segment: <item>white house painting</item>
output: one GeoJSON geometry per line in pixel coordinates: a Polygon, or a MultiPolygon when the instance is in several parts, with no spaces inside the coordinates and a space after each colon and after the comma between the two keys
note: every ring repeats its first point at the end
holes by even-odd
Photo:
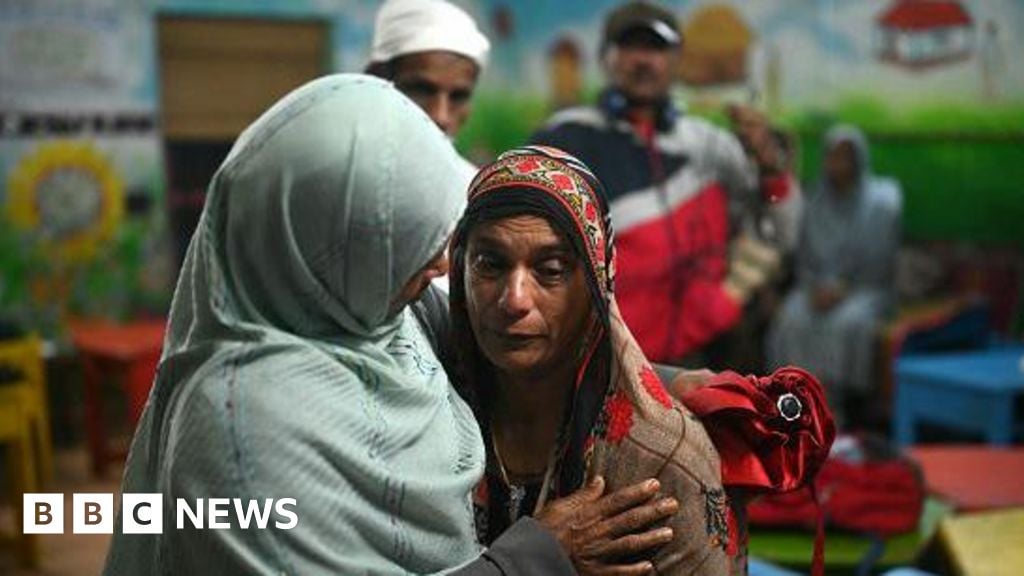
{"type": "Polygon", "coordinates": [[[974,23],[971,16],[958,0],[896,0],[890,7],[876,17],[875,41],[876,52],[880,60],[914,69],[924,68],[966,59],[971,55],[973,45],[974,23]]]}

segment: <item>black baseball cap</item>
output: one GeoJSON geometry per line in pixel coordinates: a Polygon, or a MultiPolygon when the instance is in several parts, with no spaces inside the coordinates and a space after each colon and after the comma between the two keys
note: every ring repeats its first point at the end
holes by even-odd
{"type": "Polygon", "coordinates": [[[667,45],[681,45],[682,38],[675,15],[665,8],[649,2],[640,0],[625,3],[609,13],[605,20],[602,42],[602,48],[606,48],[622,40],[628,33],[643,30],[651,32],[667,45]]]}

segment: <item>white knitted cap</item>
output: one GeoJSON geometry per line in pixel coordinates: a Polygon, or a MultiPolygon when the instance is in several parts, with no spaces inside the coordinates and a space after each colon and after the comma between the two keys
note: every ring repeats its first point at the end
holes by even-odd
{"type": "Polygon", "coordinates": [[[381,7],[376,18],[371,55],[371,63],[388,62],[397,56],[428,51],[448,51],[468,57],[481,68],[485,66],[490,45],[488,39],[481,33],[473,19],[460,8],[444,0],[386,0],[381,7]]]}

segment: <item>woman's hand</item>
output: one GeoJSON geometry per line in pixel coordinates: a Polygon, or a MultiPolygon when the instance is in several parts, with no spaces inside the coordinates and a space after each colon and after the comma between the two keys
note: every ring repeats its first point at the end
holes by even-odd
{"type": "Polygon", "coordinates": [[[598,476],[586,486],[564,498],[550,502],[536,515],[536,520],[553,532],[580,575],[604,575],[627,576],[647,574],[654,570],[650,561],[631,562],[625,559],[651,551],[673,540],[673,530],[668,527],[652,527],[655,523],[670,517],[678,510],[678,502],[672,497],[657,498],[660,482],[651,479],[618,490],[602,497],[605,487],[604,479],[598,476]]]}

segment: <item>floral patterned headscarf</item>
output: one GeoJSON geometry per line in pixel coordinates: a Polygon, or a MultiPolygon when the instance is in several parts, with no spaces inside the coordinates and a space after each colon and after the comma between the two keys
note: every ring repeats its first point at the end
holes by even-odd
{"type": "MultiPolygon", "coordinates": [[[[591,322],[582,341],[573,397],[549,475],[551,489],[539,496],[538,510],[544,500],[568,495],[597,473],[604,476],[611,490],[653,477],[659,478],[664,491],[680,500],[680,511],[671,521],[677,538],[658,552],[654,560],[659,573],[721,574],[730,572],[729,533],[726,525],[727,503],[721,482],[719,457],[701,422],[670,397],[621,318],[614,296],[615,257],[614,238],[606,197],[599,181],[583,163],[557,148],[530,146],[509,151],[481,170],[470,186],[467,210],[455,232],[452,246],[451,309],[459,366],[454,376],[461,393],[471,402],[486,437],[490,434],[489,394],[493,387],[492,368],[475,342],[467,313],[465,287],[465,250],[470,231],[480,223],[523,215],[542,216],[567,239],[585,269],[592,312],[591,322]]],[[[476,493],[481,540],[491,542],[515,519],[508,506],[509,492],[489,450],[487,475],[476,493]]]]}

